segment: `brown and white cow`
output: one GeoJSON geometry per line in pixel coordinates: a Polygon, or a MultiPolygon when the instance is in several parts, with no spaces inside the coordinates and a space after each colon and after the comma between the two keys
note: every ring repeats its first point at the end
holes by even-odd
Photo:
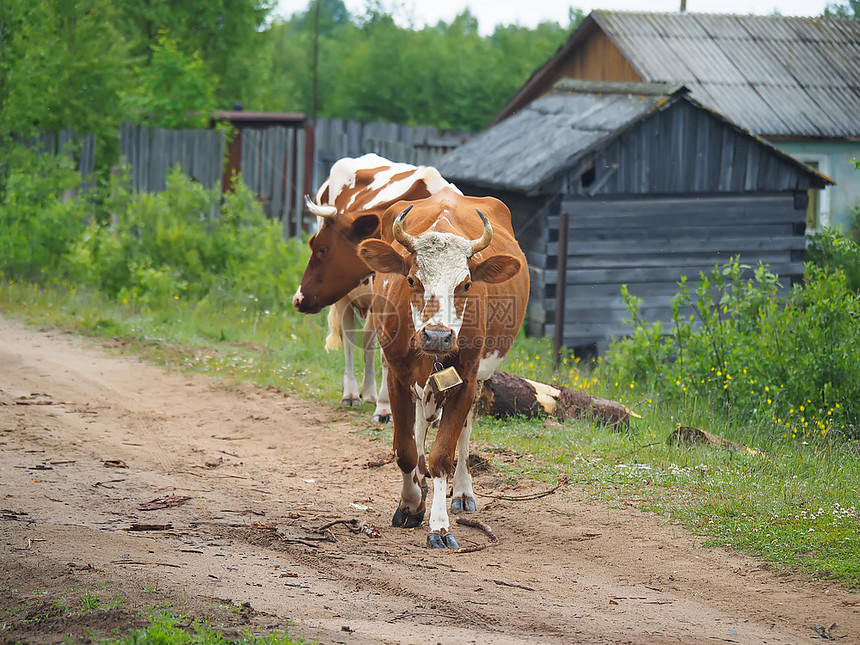
{"type": "Polygon", "coordinates": [[[401,499],[393,518],[393,526],[415,527],[422,523],[425,512],[424,474],[429,470],[433,485],[428,543],[435,548],[459,548],[452,534],[445,502],[447,479],[453,470],[452,512],[474,512],[475,503],[468,463],[469,439],[475,416],[475,405],[483,384],[506,356],[521,326],[530,290],[526,259],[514,237],[509,209],[495,198],[466,197],[446,188],[427,199],[396,204],[383,215],[382,238],[364,241],[359,248],[360,255],[376,273],[371,315],[388,367],[388,385],[394,425],[394,451],[403,476],[401,499]],[[452,366],[463,382],[449,389],[437,390],[431,376],[452,366]],[[438,432],[425,464],[424,441],[429,423],[438,419],[438,432]],[[455,446],[458,454],[454,471],[455,446]]]}
{"type": "Polygon", "coordinates": [[[364,318],[371,303],[371,270],[358,255],[357,246],[363,240],[378,236],[381,216],[390,205],[401,200],[419,200],[451,185],[445,181],[435,168],[392,162],[372,153],[358,158],[343,158],[334,164],[327,179],[318,190],[314,200],[306,200],[310,212],[318,217],[318,230],[310,240],[311,255],[293,301],[294,306],[300,313],[317,313],[325,306],[332,305],[328,318],[330,332],[325,347],[330,350],[343,344],[345,364],[342,404],[351,406],[362,400],[376,403],[373,419],[376,423],[390,419],[385,377],[377,397],[374,363],[376,341],[374,331],[370,325],[365,326],[362,343],[365,358],[363,382],[359,390],[354,368],[354,350],[357,344],[356,312],[364,318]]]}

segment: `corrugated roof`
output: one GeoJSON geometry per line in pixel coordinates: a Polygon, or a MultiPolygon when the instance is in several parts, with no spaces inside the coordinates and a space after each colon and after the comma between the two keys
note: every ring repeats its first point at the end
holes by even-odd
{"type": "MultiPolygon", "coordinates": [[[[443,157],[436,166],[447,179],[459,183],[532,194],[540,193],[561,173],[572,169],[587,156],[603,149],[621,133],[655,112],[681,100],[688,100],[688,89],[680,85],[625,83],[607,83],[565,79],[556,84],[554,91],[534,101],[513,115],[491,127],[443,157]]],[[[817,188],[831,182],[761,139],[757,142],[811,177],[817,188]]],[[[708,110],[715,117],[746,136],[754,137],[718,113],[708,110]]],[[[697,101],[690,101],[701,109],[705,109],[697,101]]]]}
{"type": "Polygon", "coordinates": [[[594,149],[628,124],[642,118],[673,94],[687,91],[679,86],[662,86],[626,83],[598,83],[566,79],[556,86],[557,90],[533,102],[513,116],[483,132],[445,156],[438,165],[440,173],[457,181],[492,188],[516,190],[529,193],[537,190],[561,171],[572,166],[589,151],[594,149]]]}
{"type": "Polygon", "coordinates": [[[691,13],[677,14],[595,11],[590,16],[616,45],[645,81],[685,84],[693,97],[758,135],[774,136],[854,138],[860,136],[860,21],[847,19],[720,15],[691,13]]]}

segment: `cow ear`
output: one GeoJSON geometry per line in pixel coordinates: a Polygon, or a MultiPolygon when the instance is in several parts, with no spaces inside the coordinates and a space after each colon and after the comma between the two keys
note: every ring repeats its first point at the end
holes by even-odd
{"type": "Polygon", "coordinates": [[[375,239],[370,239],[362,242],[359,246],[359,255],[372,270],[378,273],[392,273],[404,275],[408,274],[408,269],[403,259],[397,251],[387,243],[381,240],[375,239]]]}
{"type": "Polygon", "coordinates": [[[357,218],[353,223],[351,227],[352,236],[354,240],[364,240],[374,235],[379,228],[379,216],[372,214],[366,214],[357,218]]]}
{"type": "Polygon", "coordinates": [[[473,281],[495,284],[503,282],[508,280],[515,276],[521,269],[521,264],[520,260],[510,255],[499,254],[491,257],[481,262],[474,267],[471,272],[473,281]]]}

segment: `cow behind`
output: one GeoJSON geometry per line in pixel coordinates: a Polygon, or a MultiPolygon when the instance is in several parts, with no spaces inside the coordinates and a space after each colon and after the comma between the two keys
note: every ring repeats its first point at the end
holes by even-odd
{"type": "Polygon", "coordinates": [[[453,512],[471,512],[476,510],[471,475],[468,470],[469,438],[475,416],[475,405],[483,383],[506,357],[521,326],[528,301],[529,281],[525,256],[515,240],[507,207],[497,199],[466,197],[447,189],[421,201],[398,203],[383,215],[382,240],[370,239],[360,245],[360,255],[376,272],[371,316],[389,368],[388,384],[394,427],[394,450],[403,478],[402,496],[393,518],[394,526],[416,527],[424,519],[426,492],[421,488],[427,470],[434,481],[428,543],[435,548],[459,548],[451,530],[445,500],[447,478],[453,471],[453,512]],[[453,366],[463,383],[442,391],[434,386],[434,374],[453,366]],[[438,433],[425,462],[424,441],[428,424],[438,419],[438,433]],[[455,447],[459,456],[454,470],[455,447]]]}
{"type": "Polygon", "coordinates": [[[326,341],[327,350],[343,344],[345,359],[342,405],[354,405],[363,399],[377,404],[372,420],[379,422],[389,419],[388,399],[384,382],[377,398],[374,366],[375,334],[370,324],[365,327],[362,342],[365,357],[363,382],[360,390],[354,373],[354,350],[357,344],[356,313],[365,318],[371,299],[371,270],[358,255],[357,246],[362,241],[379,235],[381,216],[390,205],[402,199],[421,200],[446,187],[453,188],[434,168],[392,162],[373,153],[357,158],[344,158],[334,163],[328,178],[319,189],[313,201],[307,200],[309,210],[318,218],[317,232],[309,241],[311,255],[292,303],[298,311],[310,314],[318,313],[324,307],[332,305],[328,320],[330,332],[326,341]]]}

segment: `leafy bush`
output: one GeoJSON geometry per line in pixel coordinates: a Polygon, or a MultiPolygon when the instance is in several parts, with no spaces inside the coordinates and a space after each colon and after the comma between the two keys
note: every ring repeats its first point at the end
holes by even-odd
{"type": "Polygon", "coordinates": [[[80,179],[72,167],[70,159],[65,156],[42,155],[20,146],[9,146],[9,155],[3,162],[5,176],[0,198],[0,272],[13,279],[37,279],[46,274],[54,274],[62,269],[64,255],[84,229],[86,213],[85,202],[70,198],[80,179]]]}
{"type": "Polygon", "coordinates": [[[109,204],[115,209],[113,221],[104,224],[92,223],[69,254],[74,278],[103,291],[111,297],[143,307],[151,307],[172,300],[248,297],[262,309],[273,309],[290,300],[295,284],[285,276],[293,276],[304,261],[304,251],[297,243],[285,244],[278,223],[267,219],[256,199],[238,179],[234,182],[233,191],[222,198],[218,190],[207,190],[175,169],[167,178],[167,190],[157,194],[133,194],[119,184],[114,186],[109,204]]]}
{"type": "Polygon", "coordinates": [[[646,325],[637,314],[641,301],[626,295],[634,335],[614,342],[598,370],[603,378],[621,383],[635,383],[672,404],[683,404],[702,399],[721,409],[735,423],[769,421],[782,437],[811,439],[832,433],[857,439],[860,416],[860,346],[856,341],[860,327],[860,295],[847,287],[844,273],[838,269],[830,272],[808,263],[805,285],[795,286],[785,298],[778,298],[779,278],[762,265],[753,269],[734,260],[708,274],[701,274],[693,293],[684,278],[673,301],[673,327],[665,333],[659,324],[646,325]]]}
{"type": "Polygon", "coordinates": [[[849,228],[847,234],[835,229],[825,229],[821,232],[810,236],[807,251],[807,258],[826,271],[841,269],[845,275],[848,288],[855,292],[860,291],[860,246],[858,242],[860,238],[860,210],[856,210],[852,224],[849,228]]]}

